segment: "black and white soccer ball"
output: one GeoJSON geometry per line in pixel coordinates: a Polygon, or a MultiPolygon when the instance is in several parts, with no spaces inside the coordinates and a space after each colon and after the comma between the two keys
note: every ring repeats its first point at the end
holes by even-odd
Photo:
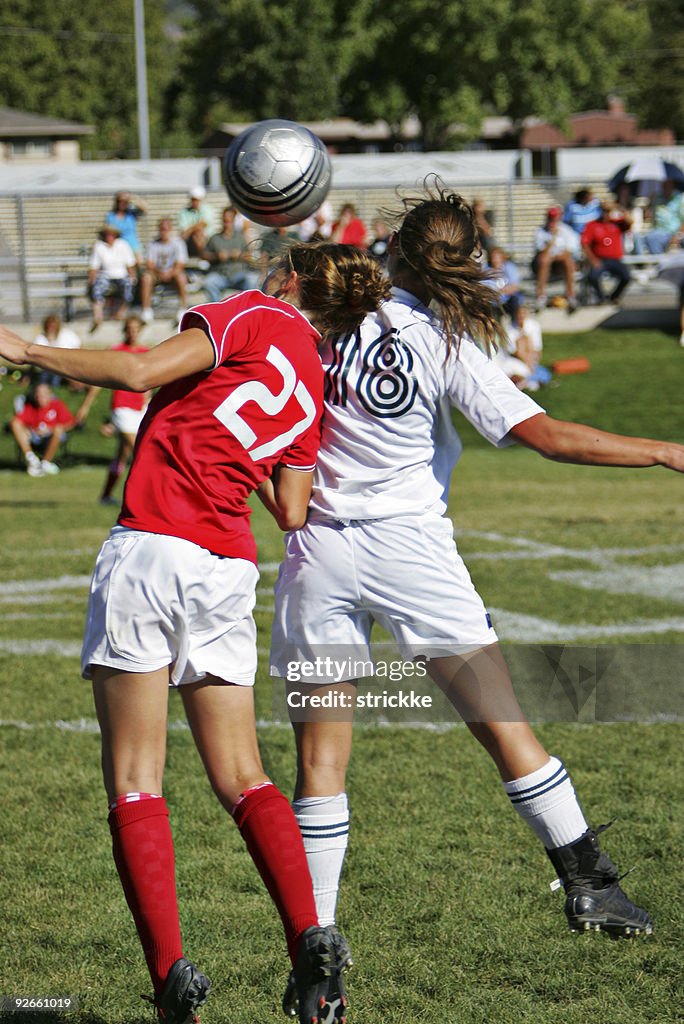
{"type": "Polygon", "coordinates": [[[330,161],[323,142],[310,130],[295,122],[278,119],[270,119],[256,123],[242,133],[231,143],[224,157],[224,179],[229,198],[238,210],[251,220],[272,227],[292,225],[301,221],[314,213],[325,199],[330,187],[332,175],[330,161]]]}

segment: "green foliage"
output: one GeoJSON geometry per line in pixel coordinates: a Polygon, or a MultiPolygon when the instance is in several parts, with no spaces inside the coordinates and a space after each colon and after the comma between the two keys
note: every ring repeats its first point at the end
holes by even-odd
{"type": "MultiPolygon", "coordinates": [[[[92,2],[78,5],[69,0],[15,0],[11,5],[4,5],[2,14],[3,30],[0,34],[0,104],[43,115],[95,124],[96,136],[83,140],[83,151],[112,151],[128,154],[138,146],[133,0],[111,0],[103,6],[92,2]]],[[[151,140],[154,148],[164,143],[164,133],[161,121],[162,98],[173,63],[173,46],[165,37],[163,29],[163,5],[147,1],[145,9],[151,140]]]]}
{"type": "Polygon", "coordinates": [[[644,125],[650,127],[670,127],[678,140],[684,139],[684,92],[681,87],[684,76],[684,7],[676,0],[652,0],[647,6],[650,25],[650,35],[642,49],[631,54],[633,73],[626,82],[626,91],[635,112],[639,114],[644,125]]]}

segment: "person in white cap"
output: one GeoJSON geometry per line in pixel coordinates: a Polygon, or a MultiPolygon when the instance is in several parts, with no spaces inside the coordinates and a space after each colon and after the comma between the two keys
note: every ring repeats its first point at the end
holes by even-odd
{"type": "Polygon", "coordinates": [[[204,201],[206,197],[206,190],[201,185],[190,189],[188,205],[181,210],[177,217],[177,226],[180,237],[185,241],[189,257],[199,257],[205,248],[207,240],[215,231],[216,219],[212,207],[204,201]]]}

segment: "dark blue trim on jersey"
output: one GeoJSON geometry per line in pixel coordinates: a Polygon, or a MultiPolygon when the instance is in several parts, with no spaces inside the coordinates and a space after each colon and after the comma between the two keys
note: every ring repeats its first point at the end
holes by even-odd
{"type": "Polygon", "coordinates": [[[540,796],[545,794],[561,785],[570,778],[566,772],[554,782],[541,789],[538,789],[525,796],[513,795],[510,796],[511,803],[516,804],[533,800],[540,796]]]}

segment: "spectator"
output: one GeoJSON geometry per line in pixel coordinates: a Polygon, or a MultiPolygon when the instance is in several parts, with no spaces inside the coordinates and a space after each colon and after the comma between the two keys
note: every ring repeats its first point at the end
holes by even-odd
{"type": "Polygon", "coordinates": [[[566,203],[563,212],[563,222],[571,227],[579,237],[588,223],[599,218],[601,214],[601,204],[589,188],[581,188],[575,192],[573,199],[566,203]]]}
{"type": "Polygon", "coordinates": [[[485,202],[480,198],[474,198],[472,202],[472,209],[474,214],[479,240],[483,251],[488,256],[490,251],[496,244],[491,212],[487,210],[485,202]]]}
{"type": "Polygon", "coordinates": [[[137,222],[140,217],[147,213],[148,207],[139,197],[133,198],[128,191],[118,191],[115,196],[112,209],[106,214],[105,223],[112,225],[119,230],[120,237],[129,244],[136,257],[136,261],[140,262],[142,249],[138,234],[138,227],[137,222]]]}
{"type": "Polygon", "coordinates": [[[489,253],[489,265],[492,271],[492,275],[489,279],[489,283],[497,290],[500,296],[502,309],[513,320],[520,305],[525,298],[520,288],[521,280],[521,275],[518,268],[501,247],[494,246],[489,253]]]}
{"type": "Polygon", "coordinates": [[[326,199],[314,214],[302,221],[298,226],[299,236],[302,241],[325,241],[331,238],[333,226],[333,209],[331,203],[326,199]]]}
{"type": "Polygon", "coordinates": [[[188,204],[177,216],[177,225],[180,236],[186,244],[189,257],[194,258],[201,258],[209,237],[213,234],[215,225],[215,215],[211,206],[203,201],[206,196],[206,191],[201,185],[190,190],[188,204]]]}
{"type": "Polygon", "coordinates": [[[543,345],[541,327],[538,321],[531,316],[528,306],[523,302],[518,307],[507,332],[506,345],[497,353],[496,360],[503,370],[517,386],[524,390],[535,391],[543,384],[549,383],[552,375],[548,369],[540,364],[543,345]]]}
{"type": "Polygon", "coordinates": [[[378,218],[373,221],[373,238],[369,246],[369,251],[382,265],[386,264],[388,245],[391,236],[391,232],[389,228],[382,219],[378,218]]]}
{"type": "Polygon", "coordinates": [[[53,461],[61,444],[69,430],[73,428],[76,422],[69,409],[60,399],[56,398],[49,384],[44,381],[40,381],[28,391],[23,407],[16,411],[8,426],[26,461],[27,472],[30,477],[38,477],[57,474],[60,468],[53,461]]]}
{"type": "Polygon", "coordinates": [[[631,219],[625,212],[617,208],[612,201],[608,200],[601,203],[601,218],[587,224],[581,236],[582,249],[589,266],[587,278],[600,304],[605,301],[601,279],[604,272],[609,274],[617,281],[609,297],[610,302],[617,302],[629,282],[631,277],[629,269],[623,262],[624,251],[623,234],[630,227],[631,219]]]}
{"type": "Polygon", "coordinates": [[[646,252],[653,254],[661,254],[671,247],[675,247],[682,243],[684,224],[684,195],[676,189],[673,180],[667,179],[662,182],[662,191],[655,199],[652,205],[653,228],[641,235],[635,236],[635,252],[642,254],[646,252]]]}
{"type": "Polygon", "coordinates": [[[92,304],[93,318],[91,333],[102,323],[105,297],[113,293],[120,301],[115,319],[122,319],[133,298],[133,290],[136,277],[136,259],[131,247],[119,235],[118,228],[106,223],[102,228],[92,250],[89,267],[88,282],[92,304]]]}
{"type": "MultiPolygon", "coordinates": [[[[148,404],[150,393],[144,393],[120,390],[113,390],[111,394],[111,429],[101,428],[101,432],[111,435],[118,434],[119,442],[117,452],[109,467],[104,486],[99,499],[101,504],[118,506],[119,502],[112,493],[118,481],[123,474],[132,455],[137,434],[148,404]]],[[[149,349],[139,344],[139,339],[143,326],[142,318],[132,315],[127,318],[124,324],[124,333],[122,343],[113,347],[112,351],[144,353],[149,349]]],[[[85,422],[95,399],[102,389],[97,386],[91,386],[76,414],[76,422],[81,425],[85,422]]]]}
{"type": "MultiPolygon", "coordinates": [[[[71,328],[63,326],[60,318],[53,313],[44,318],[42,325],[42,332],[38,334],[34,340],[35,344],[51,347],[77,349],[81,347],[81,339],[71,328]]],[[[39,380],[49,383],[52,388],[58,388],[62,381],[61,375],[44,370],[40,375],[39,380]]]]}
{"type": "Polygon", "coordinates": [[[187,303],[187,278],[184,270],[187,257],[187,249],[184,241],[172,234],[172,221],[168,218],[162,218],[158,225],[158,237],[147,245],[146,264],[141,280],[142,322],[147,323],[153,319],[152,300],[153,289],[157,284],[172,285],[178,293],[180,311],[184,310],[187,303]]]}
{"type": "Polygon", "coordinates": [[[232,207],[226,207],[223,212],[222,231],[213,235],[209,240],[202,255],[212,266],[203,284],[210,302],[221,301],[222,293],[225,289],[246,290],[257,287],[259,275],[253,266],[249,254],[249,246],[242,232],[235,229],[236,210],[232,207]]]}
{"type": "Polygon", "coordinates": [[[271,261],[280,256],[293,244],[299,240],[298,232],[293,228],[285,226],[279,226],[265,233],[261,238],[260,262],[262,274],[265,274],[271,261]]]}
{"type": "Polygon", "coordinates": [[[576,265],[575,258],[579,245],[577,233],[561,221],[562,209],[556,205],[547,210],[545,223],[537,229],[534,241],[535,254],[532,261],[532,267],[536,280],[536,301],[537,309],[543,309],[547,304],[546,289],[551,271],[560,271],[564,279],[568,311],[573,313],[577,306],[575,295],[575,277],[576,265]]]}
{"type": "Polygon", "coordinates": [[[356,214],[356,208],[352,203],[342,205],[338,219],[333,225],[330,240],[337,243],[353,245],[363,249],[367,248],[367,228],[365,224],[356,214]]]}

